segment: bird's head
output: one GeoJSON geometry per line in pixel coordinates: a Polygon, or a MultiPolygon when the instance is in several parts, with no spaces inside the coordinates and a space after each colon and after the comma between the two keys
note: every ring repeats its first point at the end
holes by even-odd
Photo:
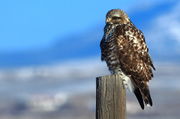
{"type": "Polygon", "coordinates": [[[106,23],[111,24],[126,24],[130,22],[130,21],[126,13],[123,11],[119,9],[113,9],[109,11],[108,12],[106,15],[106,23]]]}

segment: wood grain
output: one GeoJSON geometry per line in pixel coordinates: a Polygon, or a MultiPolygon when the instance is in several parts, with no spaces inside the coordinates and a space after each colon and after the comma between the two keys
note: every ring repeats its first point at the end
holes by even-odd
{"type": "Polygon", "coordinates": [[[118,75],[110,75],[106,76],[98,77],[96,79],[96,119],[126,119],[126,91],[124,87],[122,82],[122,78],[118,75]]]}

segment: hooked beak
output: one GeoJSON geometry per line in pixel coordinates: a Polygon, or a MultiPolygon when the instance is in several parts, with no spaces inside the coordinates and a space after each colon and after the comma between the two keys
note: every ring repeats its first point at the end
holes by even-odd
{"type": "Polygon", "coordinates": [[[109,23],[111,20],[111,18],[106,18],[106,23],[109,23]]]}

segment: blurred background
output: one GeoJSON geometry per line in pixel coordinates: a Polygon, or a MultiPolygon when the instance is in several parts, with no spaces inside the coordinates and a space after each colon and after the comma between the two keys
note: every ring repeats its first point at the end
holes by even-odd
{"type": "Polygon", "coordinates": [[[95,119],[95,77],[109,74],[105,62],[100,62],[100,49],[99,44],[103,34],[103,28],[105,24],[105,16],[108,10],[115,8],[119,8],[126,11],[135,25],[144,32],[151,56],[156,67],[155,76],[150,83],[151,94],[155,105],[142,111],[134,95],[127,90],[127,109],[128,119],[179,119],[180,115],[179,111],[180,107],[180,17],[180,1],[176,0],[112,0],[93,0],[89,1],[79,0],[29,0],[6,0],[0,2],[0,118],[3,119],[89,119],[95,119]]]}

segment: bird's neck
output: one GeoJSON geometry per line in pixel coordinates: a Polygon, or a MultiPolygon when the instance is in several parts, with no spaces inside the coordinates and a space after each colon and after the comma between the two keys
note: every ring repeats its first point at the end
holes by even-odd
{"type": "Polygon", "coordinates": [[[109,24],[107,23],[104,28],[104,33],[107,34],[113,29],[117,27],[117,26],[121,24],[109,24]]]}
{"type": "Polygon", "coordinates": [[[128,24],[114,24],[106,23],[105,27],[104,28],[104,36],[103,36],[106,40],[107,42],[107,38],[113,34],[110,34],[114,32],[113,31],[117,26],[122,25],[134,26],[135,25],[131,22],[126,23],[128,24]]]}
{"type": "Polygon", "coordinates": [[[105,27],[104,28],[104,33],[108,34],[110,31],[120,25],[124,25],[135,26],[131,21],[126,24],[114,24],[106,23],[105,27]]]}
{"type": "Polygon", "coordinates": [[[108,38],[108,37],[112,35],[111,33],[114,33],[112,31],[120,24],[109,24],[107,23],[104,28],[104,36],[103,36],[106,42],[107,42],[108,38]]]}

